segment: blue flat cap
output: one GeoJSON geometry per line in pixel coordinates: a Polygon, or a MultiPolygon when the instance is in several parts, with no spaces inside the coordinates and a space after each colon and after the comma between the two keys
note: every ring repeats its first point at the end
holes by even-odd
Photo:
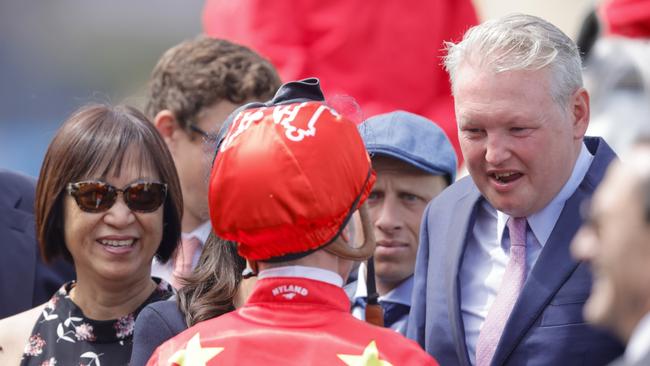
{"type": "Polygon", "coordinates": [[[372,155],[383,155],[398,159],[413,166],[433,175],[447,175],[451,184],[455,181],[457,159],[453,148],[444,131],[436,124],[430,120],[418,115],[404,111],[396,111],[371,117],[359,126],[359,131],[364,141],[367,151],[372,155]]]}

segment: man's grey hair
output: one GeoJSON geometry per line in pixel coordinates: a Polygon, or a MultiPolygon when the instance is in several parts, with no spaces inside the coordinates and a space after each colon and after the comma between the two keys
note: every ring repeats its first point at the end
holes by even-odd
{"type": "Polygon", "coordinates": [[[453,92],[459,67],[465,63],[481,70],[488,70],[496,73],[521,70],[539,70],[548,66],[550,71],[550,83],[554,100],[565,109],[569,98],[576,91],[583,86],[582,75],[582,66],[577,45],[556,26],[538,17],[522,14],[513,14],[497,19],[489,20],[468,30],[459,44],[446,41],[447,55],[444,59],[444,65],[450,77],[453,92]]]}

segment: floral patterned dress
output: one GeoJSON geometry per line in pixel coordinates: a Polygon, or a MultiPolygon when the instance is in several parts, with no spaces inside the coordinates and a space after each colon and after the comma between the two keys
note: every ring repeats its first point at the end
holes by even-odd
{"type": "Polygon", "coordinates": [[[69,298],[69,293],[74,285],[74,281],[63,285],[47,303],[33,329],[29,340],[24,349],[20,366],[49,366],[53,365],[66,366],[70,365],[79,366],[99,366],[128,365],[132,348],[132,339],[135,320],[140,310],[150,303],[166,299],[172,295],[172,290],[170,284],[158,279],[154,279],[158,285],[154,291],[136,311],[118,319],[101,321],[90,319],[84,316],[82,310],[69,298]]]}

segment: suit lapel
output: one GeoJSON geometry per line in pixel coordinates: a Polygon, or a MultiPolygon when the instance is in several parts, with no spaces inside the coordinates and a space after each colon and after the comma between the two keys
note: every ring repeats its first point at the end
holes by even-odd
{"type": "Polygon", "coordinates": [[[450,317],[452,335],[456,349],[457,356],[462,365],[470,365],[468,355],[460,305],[460,294],[459,275],[462,258],[466,245],[466,240],[470,229],[473,227],[475,219],[475,212],[480,196],[478,189],[472,183],[472,189],[466,196],[461,199],[456,207],[452,211],[454,215],[452,222],[455,223],[450,229],[447,244],[448,248],[446,261],[447,267],[445,272],[447,277],[446,281],[447,285],[448,312],[450,317]]]}
{"type": "Polygon", "coordinates": [[[503,364],[538,318],[563,284],[567,281],[579,264],[571,257],[569,249],[570,243],[582,223],[579,209],[583,200],[591,195],[602,178],[609,163],[615,158],[615,154],[602,139],[586,138],[585,143],[594,156],[592,163],[585,177],[574,193],[567,201],[547,242],[540,254],[525,284],[503,332],[495,353],[492,364],[497,366],[503,364]]]}

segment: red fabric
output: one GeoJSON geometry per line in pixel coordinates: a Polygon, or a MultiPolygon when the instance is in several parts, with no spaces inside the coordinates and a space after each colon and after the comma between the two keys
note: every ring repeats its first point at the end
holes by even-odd
{"type": "Polygon", "coordinates": [[[477,24],[477,16],[471,0],[428,0],[410,1],[392,0],[377,2],[358,0],[323,1],[319,0],[207,0],[203,13],[204,31],[210,36],[225,38],[248,46],[265,56],[276,66],[283,80],[294,80],[314,76],[320,78],[327,98],[341,94],[352,96],[358,101],[366,117],[399,109],[422,115],[438,123],[449,136],[461,164],[462,157],[459,147],[453,105],[448,77],[442,66],[443,41],[459,40],[468,28],[477,24]]]}
{"type": "Polygon", "coordinates": [[[357,198],[361,197],[359,205],[364,202],[374,182],[374,175],[362,140],[354,123],[317,101],[245,110],[236,116],[224,140],[213,166],[210,179],[208,197],[213,229],[221,237],[238,243],[239,254],[248,259],[261,260],[292,253],[299,253],[320,247],[335,237],[357,198]]]}
{"type": "Polygon", "coordinates": [[[622,36],[632,38],[642,38],[646,39],[650,38],[650,0],[611,0],[603,4],[600,9],[600,15],[605,27],[605,31],[607,35],[611,35],[622,36]]]}
{"type": "Polygon", "coordinates": [[[349,301],[344,291],[340,288],[323,282],[295,277],[263,279],[259,281],[246,305],[234,312],[200,323],[167,341],[156,350],[147,365],[169,365],[168,360],[179,350],[185,349],[189,340],[199,334],[201,347],[215,347],[222,348],[221,352],[206,362],[206,366],[217,365],[347,365],[338,355],[361,355],[374,340],[380,360],[387,361],[394,365],[436,365],[438,364],[415,343],[390,329],[373,326],[354,318],[349,312],[349,301]]]}

